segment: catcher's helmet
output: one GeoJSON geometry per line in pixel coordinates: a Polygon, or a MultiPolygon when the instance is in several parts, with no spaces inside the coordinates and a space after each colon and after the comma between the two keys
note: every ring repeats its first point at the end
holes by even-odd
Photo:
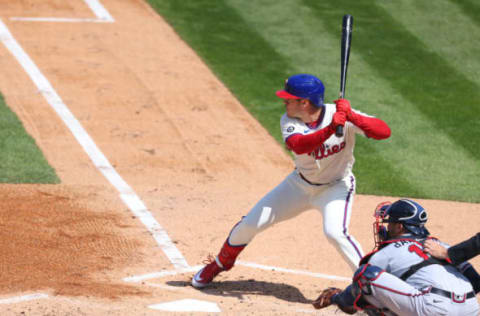
{"type": "Polygon", "coordinates": [[[277,91],[276,94],[279,97],[285,99],[307,99],[311,101],[316,107],[320,107],[324,105],[324,92],[325,88],[321,80],[314,76],[309,74],[298,74],[290,77],[286,80],[284,90],[277,91]]]}
{"type": "Polygon", "coordinates": [[[402,223],[405,228],[411,233],[418,236],[428,236],[429,234],[428,230],[424,226],[428,218],[426,210],[419,204],[411,200],[407,199],[401,199],[386,207],[383,217],[383,222],[402,223]]]}

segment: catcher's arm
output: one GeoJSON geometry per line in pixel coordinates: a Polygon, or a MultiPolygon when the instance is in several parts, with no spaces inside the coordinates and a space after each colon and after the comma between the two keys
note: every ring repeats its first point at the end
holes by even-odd
{"type": "Polygon", "coordinates": [[[348,314],[355,314],[356,310],[354,306],[355,297],[353,295],[351,291],[351,285],[346,288],[343,292],[341,289],[332,287],[327,289],[323,290],[319,297],[313,302],[313,306],[317,309],[325,308],[333,304],[337,305],[339,309],[348,314]]]}

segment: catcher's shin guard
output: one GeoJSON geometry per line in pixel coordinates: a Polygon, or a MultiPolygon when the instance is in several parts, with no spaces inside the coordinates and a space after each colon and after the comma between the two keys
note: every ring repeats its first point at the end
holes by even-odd
{"type": "Polygon", "coordinates": [[[198,288],[202,288],[206,286],[212,282],[212,281],[220,272],[230,270],[233,266],[237,257],[241,251],[246,247],[244,246],[230,246],[227,239],[221,249],[217,257],[213,261],[213,257],[208,264],[195,274],[193,278],[191,283],[193,287],[198,288]]]}

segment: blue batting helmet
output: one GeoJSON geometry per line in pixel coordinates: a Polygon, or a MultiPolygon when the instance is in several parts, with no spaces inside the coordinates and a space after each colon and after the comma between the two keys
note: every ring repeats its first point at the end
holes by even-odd
{"type": "Polygon", "coordinates": [[[284,90],[277,91],[276,94],[279,97],[285,99],[293,98],[294,99],[307,99],[311,101],[316,107],[320,107],[324,105],[324,92],[325,88],[321,80],[314,76],[309,74],[298,74],[290,77],[286,80],[284,90]]]}
{"type": "Polygon", "coordinates": [[[402,223],[405,228],[411,233],[418,236],[428,236],[429,234],[428,230],[424,227],[426,222],[428,218],[426,210],[422,206],[416,202],[408,199],[402,199],[395,202],[387,207],[383,218],[383,222],[402,223]]]}

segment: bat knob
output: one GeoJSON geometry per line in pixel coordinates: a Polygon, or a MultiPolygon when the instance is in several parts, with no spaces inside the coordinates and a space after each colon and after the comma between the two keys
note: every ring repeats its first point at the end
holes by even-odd
{"type": "Polygon", "coordinates": [[[342,137],[344,134],[343,130],[343,126],[340,125],[336,127],[336,130],[335,135],[338,137],[342,137]]]}

